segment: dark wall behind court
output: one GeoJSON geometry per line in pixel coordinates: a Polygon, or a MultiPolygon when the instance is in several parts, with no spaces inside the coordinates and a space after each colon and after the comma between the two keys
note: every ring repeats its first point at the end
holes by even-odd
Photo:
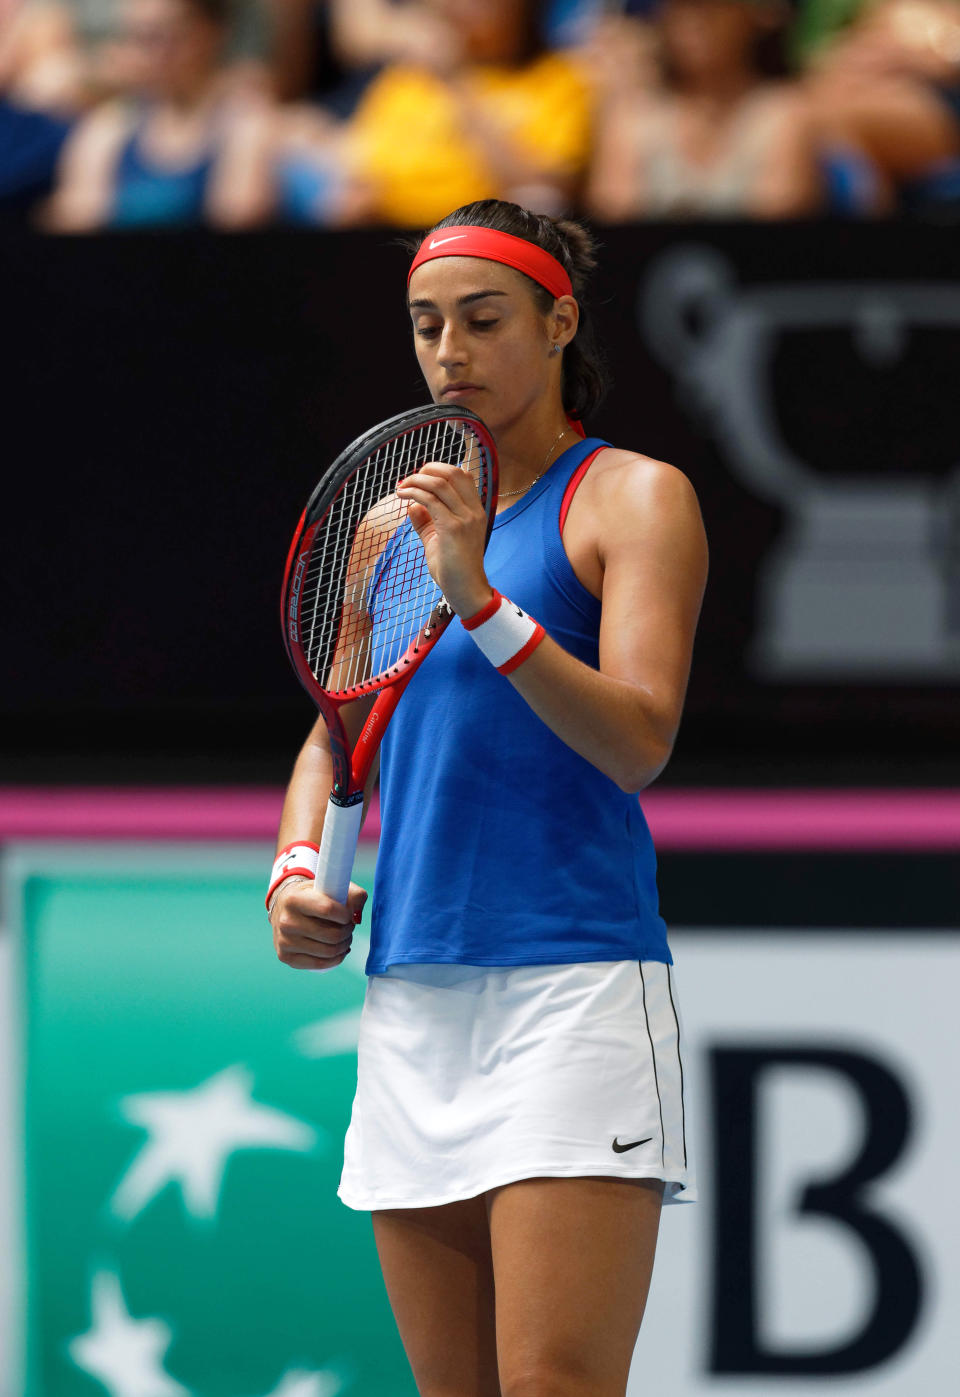
{"type": "MultiPolygon", "coordinates": [[[[5,344],[3,581],[5,678],[0,693],[0,757],[3,780],[281,780],[313,713],[283,657],[276,603],[288,536],[321,469],[358,431],[423,399],[402,302],[407,253],[389,232],[271,234],[225,238],[199,234],[52,239],[6,234],[0,243],[0,296],[5,344]]],[[[712,566],[683,727],[667,780],[955,782],[960,774],[955,712],[960,663],[960,249],[950,228],[842,225],[649,227],[604,231],[595,320],[609,359],[612,388],[590,431],[681,466],[697,487],[710,537],[712,566]]]]}

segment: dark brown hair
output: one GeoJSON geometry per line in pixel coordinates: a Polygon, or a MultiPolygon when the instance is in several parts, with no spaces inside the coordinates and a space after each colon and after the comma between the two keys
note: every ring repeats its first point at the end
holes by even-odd
{"type": "MultiPolygon", "coordinates": [[[[789,53],[789,30],[794,21],[795,0],[745,0],[741,1],[746,5],[766,9],[777,22],[756,31],[747,58],[753,76],[758,79],[774,80],[788,78],[792,71],[789,53]]],[[[661,35],[660,52],[660,69],[664,80],[669,87],[674,88],[679,85],[679,78],[664,50],[661,35]]]]}
{"type": "Polygon", "coordinates": [[[183,0],[187,6],[208,23],[218,28],[225,29],[230,25],[233,18],[233,0],[183,0]]]}
{"type": "MultiPolygon", "coordinates": [[[[581,419],[597,408],[606,391],[603,361],[593,336],[588,291],[589,280],[596,263],[596,243],[591,233],[578,222],[529,211],[516,204],[496,199],[484,199],[461,207],[446,216],[424,234],[424,238],[440,229],[467,225],[495,229],[524,239],[544,249],[559,261],[570,276],[574,296],[580,306],[580,320],[575,338],[566,346],[563,356],[563,407],[570,416],[581,419]]],[[[527,277],[539,309],[546,315],[555,303],[552,294],[538,283],[527,277]]],[[[415,252],[422,242],[422,238],[412,243],[411,250],[415,252]]]]}

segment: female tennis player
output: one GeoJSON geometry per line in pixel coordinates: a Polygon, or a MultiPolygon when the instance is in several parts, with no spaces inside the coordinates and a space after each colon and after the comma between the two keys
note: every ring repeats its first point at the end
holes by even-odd
{"type": "MultiPolygon", "coordinates": [[[[594,251],[585,228],[492,199],[456,210],[425,235],[413,260],[407,296],[417,357],[433,401],[473,408],[494,434],[500,462],[500,507],[484,554],[485,516],[467,472],[429,461],[397,486],[413,527],[404,546],[424,549],[431,572],[457,617],[410,681],[382,743],[381,836],[359,1050],[359,1074],[339,1195],[349,1207],[369,1210],[390,1301],[421,1397],[623,1397],[651,1277],[661,1203],[694,1196],[676,988],[656,891],[654,850],[636,795],[664,769],[678,729],[707,567],[706,543],[694,491],[672,466],[580,434],[577,421],[595,407],[604,385],[582,311],[594,251]]],[[[330,968],[345,959],[365,894],[354,884],[344,905],[322,896],[288,858],[271,896],[275,947],[280,960],[296,968],[330,968]]],[[[281,821],[280,848],[317,844],[331,782],[327,728],[320,721],[297,760],[281,821]]]]}

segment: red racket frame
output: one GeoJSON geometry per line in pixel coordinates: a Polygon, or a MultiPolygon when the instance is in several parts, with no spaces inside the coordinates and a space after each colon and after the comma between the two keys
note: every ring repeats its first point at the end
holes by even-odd
{"type": "Polygon", "coordinates": [[[337,868],[323,889],[342,902],[348,885],[343,876],[350,841],[358,832],[365,786],[384,732],[408,683],[452,619],[453,612],[442,598],[420,632],[388,670],[341,690],[327,690],[312,671],[301,643],[299,607],[303,581],[317,536],[348,481],[362,468],[363,461],[399,437],[435,424],[466,423],[479,442],[486,460],[486,480],[480,482],[480,496],[487,515],[486,545],[496,512],[498,472],[495,442],[481,419],[467,408],[431,405],[392,417],[356,440],[334,462],[318,484],[301,517],[288,552],[281,597],[281,616],[285,648],[298,678],[316,704],[329,733],[333,780],[321,847],[321,864],[316,879],[321,886],[329,860],[324,846],[333,841],[339,846],[333,861],[337,868]],[[339,709],[354,700],[374,693],[378,695],[352,751],[339,709]],[[359,806],[348,821],[345,812],[359,806]]]}

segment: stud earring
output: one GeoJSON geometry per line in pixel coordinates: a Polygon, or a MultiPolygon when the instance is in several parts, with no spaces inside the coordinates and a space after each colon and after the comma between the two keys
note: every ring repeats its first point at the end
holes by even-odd
{"type": "Polygon", "coordinates": [[[553,348],[553,353],[557,353],[561,352],[562,346],[558,343],[554,343],[553,348]]]}

